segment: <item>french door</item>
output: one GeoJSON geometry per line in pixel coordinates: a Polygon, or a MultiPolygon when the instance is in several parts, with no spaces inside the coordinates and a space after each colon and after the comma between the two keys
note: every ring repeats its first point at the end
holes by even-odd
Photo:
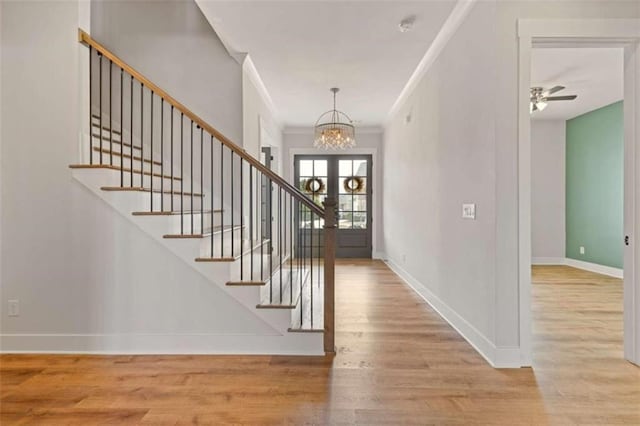
{"type": "MultiPolygon", "coordinates": [[[[371,155],[297,155],[294,159],[294,177],[297,187],[310,198],[320,205],[326,196],[336,198],[338,202],[336,257],[344,258],[371,258],[372,252],[372,197],[371,180],[372,160],[371,155]]],[[[297,227],[300,241],[315,241],[318,246],[322,244],[322,232],[323,223],[312,223],[305,219],[309,216],[302,209],[298,216],[297,227]]]]}

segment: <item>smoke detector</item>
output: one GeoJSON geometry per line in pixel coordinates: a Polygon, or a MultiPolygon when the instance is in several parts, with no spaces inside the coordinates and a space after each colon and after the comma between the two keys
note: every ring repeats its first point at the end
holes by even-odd
{"type": "Polygon", "coordinates": [[[398,26],[398,30],[403,33],[405,33],[411,31],[415,22],[416,18],[416,16],[414,15],[410,15],[402,20],[399,24],[398,26]]]}

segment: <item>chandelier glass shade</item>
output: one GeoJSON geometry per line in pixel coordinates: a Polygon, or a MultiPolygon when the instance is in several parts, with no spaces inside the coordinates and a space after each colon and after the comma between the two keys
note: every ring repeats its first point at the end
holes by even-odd
{"type": "Polygon", "coordinates": [[[332,88],[334,103],[333,109],[322,114],[318,119],[315,125],[314,138],[314,147],[321,149],[345,149],[355,146],[355,129],[350,118],[344,113],[336,109],[336,95],[339,90],[338,88],[332,88]]]}

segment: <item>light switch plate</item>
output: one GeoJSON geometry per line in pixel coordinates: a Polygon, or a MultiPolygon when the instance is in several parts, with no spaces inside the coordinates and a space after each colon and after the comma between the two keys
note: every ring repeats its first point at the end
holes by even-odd
{"type": "Polygon", "coordinates": [[[462,207],[462,217],[465,219],[476,219],[476,205],[472,203],[466,204],[465,202],[462,207]]]}
{"type": "Polygon", "coordinates": [[[19,316],[19,301],[17,300],[8,300],[8,316],[12,317],[16,317],[19,316]]]}

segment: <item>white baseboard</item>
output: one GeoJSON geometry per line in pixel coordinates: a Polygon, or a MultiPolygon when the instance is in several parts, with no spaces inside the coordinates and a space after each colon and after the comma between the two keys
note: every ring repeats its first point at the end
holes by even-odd
{"type": "Polygon", "coordinates": [[[624,275],[623,269],[616,268],[597,264],[578,260],[574,259],[567,258],[565,264],[572,267],[596,273],[622,279],[624,275]]]}
{"type": "Polygon", "coordinates": [[[446,321],[491,365],[496,368],[519,368],[522,366],[521,361],[520,347],[497,347],[478,330],[433,293],[428,288],[418,281],[392,259],[388,259],[384,262],[419,295],[446,321]]]}
{"type": "Polygon", "coordinates": [[[562,265],[569,266],[587,271],[622,279],[624,274],[622,269],[606,266],[569,258],[553,257],[532,257],[532,265],[562,265]]]}
{"type": "Polygon", "coordinates": [[[291,333],[284,335],[213,334],[4,334],[0,335],[0,353],[42,353],[116,355],[146,355],[150,354],[179,355],[221,354],[256,355],[324,355],[322,349],[323,333],[291,333]],[[297,335],[292,338],[291,334],[297,335]]]}
{"type": "Polygon", "coordinates": [[[380,251],[374,251],[372,254],[372,259],[384,260],[386,259],[386,255],[384,252],[380,251]]]}
{"type": "Polygon", "coordinates": [[[532,260],[532,265],[566,265],[566,258],[564,257],[533,257],[532,260]]]}

